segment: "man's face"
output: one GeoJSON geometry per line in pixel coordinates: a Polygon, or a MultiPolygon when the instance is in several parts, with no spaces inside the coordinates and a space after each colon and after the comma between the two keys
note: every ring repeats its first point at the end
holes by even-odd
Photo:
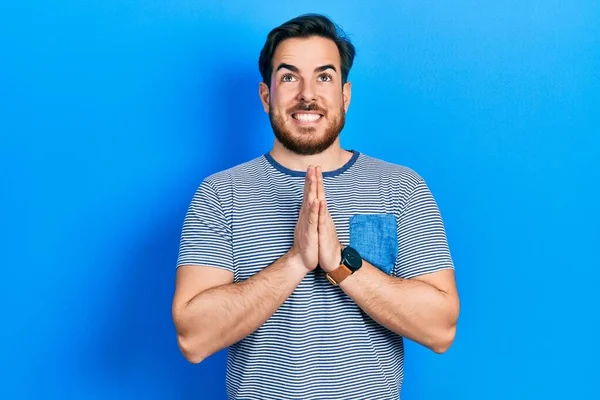
{"type": "Polygon", "coordinates": [[[330,147],[336,140],[345,123],[345,116],[350,100],[350,82],[345,83],[342,91],[342,81],[340,55],[335,43],[331,40],[316,36],[308,38],[293,38],[282,41],[278,46],[272,60],[273,70],[270,91],[263,82],[260,89],[261,99],[266,112],[268,112],[273,130],[278,141],[289,150],[295,153],[305,155],[318,154],[330,147]]]}

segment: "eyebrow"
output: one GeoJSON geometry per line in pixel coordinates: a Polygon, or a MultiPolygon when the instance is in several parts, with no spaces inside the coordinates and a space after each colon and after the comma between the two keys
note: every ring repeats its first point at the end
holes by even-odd
{"type": "MultiPolygon", "coordinates": [[[[287,69],[295,73],[299,73],[299,69],[295,66],[290,64],[284,63],[280,63],[276,70],[276,72],[280,70],[281,69],[287,69]]],[[[328,69],[331,69],[337,73],[337,70],[334,65],[330,64],[325,65],[321,66],[315,68],[314,72],[322,72],[328,69]]]]}

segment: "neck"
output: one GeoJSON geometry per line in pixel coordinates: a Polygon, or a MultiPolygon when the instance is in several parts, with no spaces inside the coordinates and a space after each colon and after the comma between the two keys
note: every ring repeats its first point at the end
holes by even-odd
{"type": "Polygon", "coordinates": [[[275,139],[275,142],[270,154],[279,164],[291,170],[305,172],[310,165],[321,167],[323,172],[335,171],[345,165],[352,158],[352,153],[341,148],[338,138],[329,148],[319,154],[309,155],[301,155],[290,151],[281,145],[281,143],[275,139]]]}

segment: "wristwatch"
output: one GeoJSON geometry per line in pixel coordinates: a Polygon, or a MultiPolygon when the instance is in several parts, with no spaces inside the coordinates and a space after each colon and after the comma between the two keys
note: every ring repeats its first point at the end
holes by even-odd
{"type": "Polygon", "coordinates": [[[362,258],[358,252],[353,248],[347,245],[341,252],[341,261],[340,266],[336,269],[326,274],[326,278],[335,286],[339,285],[342,281],[362,267],[362,258]]]}

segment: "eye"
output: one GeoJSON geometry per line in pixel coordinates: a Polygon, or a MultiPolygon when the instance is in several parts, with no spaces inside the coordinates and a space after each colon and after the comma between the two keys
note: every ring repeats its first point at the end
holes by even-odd
{"type": "Polygon", "coordinates": [[[322,73],[324,74],[319,75],[319,80],[323,82],[328,82],[332,80],[332,76],[331,75],[327,73],[322,73]]]}
{"type": "Polygon", "coordinates": [[[281,80],[283,82],[293,82],[295,80],[295,76],[294,75],[290,73],[285,73],[287,74],[282,75],[281,80]]]}

